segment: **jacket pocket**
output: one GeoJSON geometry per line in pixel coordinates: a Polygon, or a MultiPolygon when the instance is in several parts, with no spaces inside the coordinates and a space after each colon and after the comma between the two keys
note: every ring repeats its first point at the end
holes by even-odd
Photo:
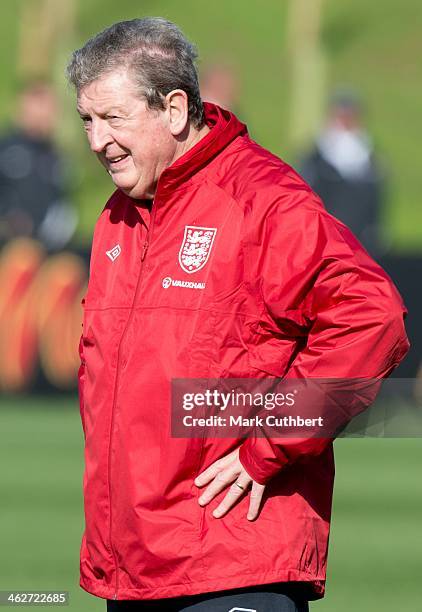
{"type": "Polygon", "coordinates": [[[262,321],[258,323],[254,331],[249,349],[249,364],[251,369],[251,373],[255,372],[277,377],[282,377],[285,375],[298,352],[306,343],[307,332],[303,324],[302,316],[300,311],[293,310],[287,312],[275,322],[273,321],[262,321]]]}

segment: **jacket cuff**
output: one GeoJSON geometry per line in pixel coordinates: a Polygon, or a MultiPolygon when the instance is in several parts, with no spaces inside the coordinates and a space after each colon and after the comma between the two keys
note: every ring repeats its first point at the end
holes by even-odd
{"type": "Polygon", "coordinates": [[[259,483],[264,485],[286,465],[290,462],[287,456],[282,452],[280,448],[275,449],[271,444],[267,438],[249,438],[240,446],[239,455],[239,459],[242,465],[252,479],[259,483]]]}

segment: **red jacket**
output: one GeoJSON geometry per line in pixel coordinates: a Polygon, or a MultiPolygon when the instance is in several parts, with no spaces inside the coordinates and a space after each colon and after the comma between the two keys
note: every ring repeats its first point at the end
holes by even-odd
{"type": "Polygon", "coordinates": [[[290,167],[250,139],[244,125],[228,112],[207,103],[206,116],[212,131],[161,174],[150,218],[147,207],[116,190],[98,220],[93,243],[89,285],[85,300],[80,377],[81,412],[86,442],[84,487],[86,527],[81,550],[81,586],[98,597],[124,599],[158,599],[282,581],[307,582],[315,598],[324,594],[334,464],[331,445],[294,440],[177,439],[170,436],[170,384],[171,378],[280,376],[315,377],[387,377],[409,348],[403,325],[404,306],[392,282],[343,225],[329,215],[316,195],[290,167]],[[260,483],[267,483],[265,501],[257,521],[247,521],[248,495],[219,520],[211,516],[225,492],[204,508],[198,505],[199,489],[192,483],[197,474],[241,444],[240,459],[250,475],[260,483]],[[205,240],[205,250],[192,253],[192,231],[205,240]]]}

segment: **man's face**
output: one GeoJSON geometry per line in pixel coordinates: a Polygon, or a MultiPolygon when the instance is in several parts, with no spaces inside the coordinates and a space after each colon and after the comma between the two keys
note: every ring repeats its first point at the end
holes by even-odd
{"type": "Polygon", "coordinates": [[[131,78],[126,71],[116,71],[103,76],[84,87],[78,94],[78,111],[82,118],[90,146],[109,173],[115,185],[128,195],[136,199],[150,199],[154,196],[159,176],[174,160],[177,142],[169,128],[169,116],[167,111],[148,110],[146,101],[140,97],[131,78]]]}

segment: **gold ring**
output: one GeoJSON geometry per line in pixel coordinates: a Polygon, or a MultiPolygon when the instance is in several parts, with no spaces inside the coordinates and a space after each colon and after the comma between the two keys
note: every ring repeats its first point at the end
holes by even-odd
{"type": "Polygon", "coordinates": [[[244,487],[237,482],[233,483],[238,486],[241,490],[244,490],[244,487]]]}

